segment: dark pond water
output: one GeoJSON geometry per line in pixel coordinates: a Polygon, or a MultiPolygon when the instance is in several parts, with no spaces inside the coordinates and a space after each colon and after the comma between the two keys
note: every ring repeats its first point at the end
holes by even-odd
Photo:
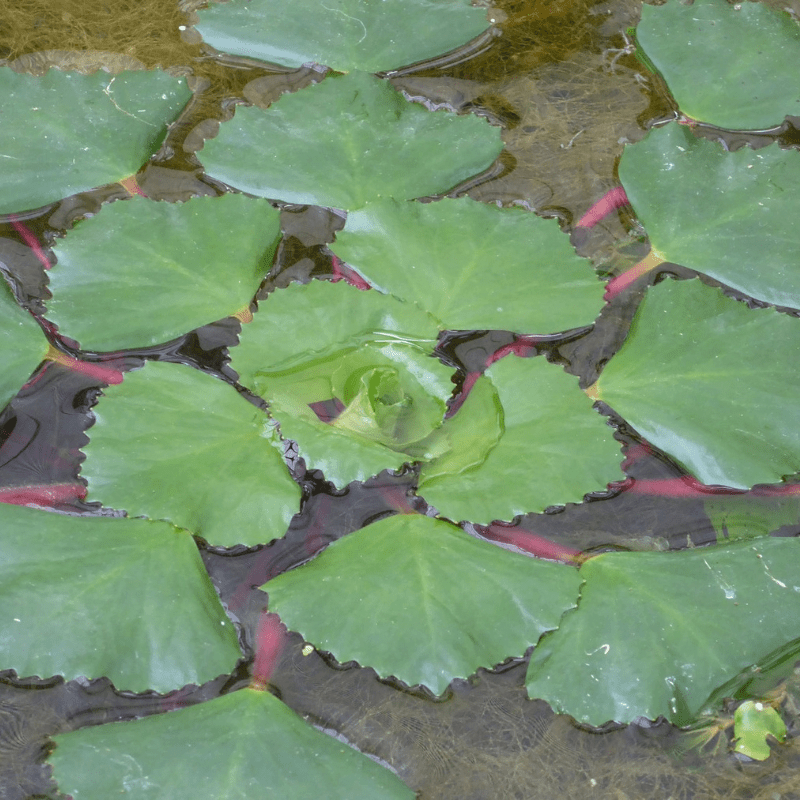
{"type": "MultiPolygon", "coordinates": [[[[371,670],[339,665],[319,653],[301,654],[302,638],[292,633],[271,679],[275,691],[292,709],[391,766],[423,798],[761,798],[800,798],[800,752],[793,738],[764,764],[742,764],[720,747],[717,755],[699,754],[679,731],[664,721],[587,731],[539,701],[528,701],[524,688],[526,661],[520,658],[453,684],[441,702],[377,679],[371,670]]],[[[434,66],[394,78],[395,85],[426,104],[482,114],[503,125],[507,151],[500,169],[465,188],[474,199],[524,207],[559,218],[568,229],[615,183],[615,163],[625,142],[641,139],[648,124],[674,113],[665,91],[634,59],[625,30],[637,21],[640,4],[626,0],[561,2],[508,0],[496,3],[505,19],[487,51],[454,66],[434,66]]],[[[313,72],[273,74],[254,64],[209,57],[187,32],[181,41],[174,33],[190,21],[172,2],[87,4],[82,0],[32,1],[5,12],[0,24],[0,57],[30,59],[30,64],[86,62],[86,51],[104,51],[96,58],[135,59],[147,66],[184,66],[209,84],[172,132],[167,149],[138,176],[145,192],[156,199],[175,200],[219,192],[192,160],[193,129],[205,119],[225,117],[225,98],[239,97],[264,104],[314,78],[313,72]]],[[[248,660],[234,674],[163,697],[120,694],[106,681],[18,680],[13,673],[0,673],[0,797],[10,800],[54,794],[42,761],[49,735],[111,720],[126,719],[208,699],[249,682],[248,660]]],[[[203,559],[227,608],[240,623],[248,656],[266,596],[252,587],[301,562],[328,542],[397,510],[415,477],[385,474],[335,493],[317,472],[300,476],[307,497],[284,538],[252,550],[221,552],[200,545],[203,559]]],[[[49,364],[0,416],[0,488],[74,480],[100,385],[59,365],[49,364]]],[[[668,497],[618,490],[520,520],[519,525],[571,548],[589,552],[605,548],[662,549],[709,543],[716,539],[702,496],[668,497]]],[[[282,218],[285,235],[265,292],[275,286],[332,274],[326,245],[344,220],[324,208],[285,207],[282,218]]],[[[641,281],[606,307],[592,329],[540,345],[549,358],[561,362],[588,386],[622,341],[644,287],[641,281]]],[[[163,347],[126,356],[129,367],[149,358],[185,362],[229,378],[224,347],[235,342],[239,323],[229,320],[205,327],[163,347]]],[[[571,234],[578,250],[611,272],[633,265],[647,250],[624,211],[571,234]]],[[[33,309],[47,298],[38,258],[11,223],[0,226],[0,259],[33,309]]],[[[22,221],[45,244],[106,200],[128,196],[117,186],[75,196],[22,221]]],[[[503,332],[477,332],[444,341],[441,348],[467,372],[513,337],[503,332]]],[[[628,449],[627,475],[638,480],[680,478],[680,469],[658,453],[645,452],[623,425],[617,435],[628,449]]],[[[77,501],[62,506],[69,513],[112,513],[77,501]]],[[[800,526],[787,526],[777,533],[797,536],[800,526]]],[[[790,679],[789,694],[800,691],[790,679]]]]}

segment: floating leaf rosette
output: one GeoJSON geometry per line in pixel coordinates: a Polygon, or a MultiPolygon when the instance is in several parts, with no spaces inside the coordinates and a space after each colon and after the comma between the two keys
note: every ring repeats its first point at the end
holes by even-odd
{"type": "Polygon", "coordinates": [[[440,695],[454,677],[468,677],[480,666],[490,667],[511,655],[521,656],[543,633],[556,627],[564,611],[575,607],[580,579],[573,568],[510,553],[470,536],[449,523],[420,515],[398,515],[377,522],[334,542],[322,554],[304,566],[278,576],[260,588],[269,593],[270,608],[278,611],[286,624],[321,649],[329,651],[340,661],[356,660],[364,666],[372,666],[382,678],[392,675],[410,685],[421,684],[440,695]]]}
{"type": "Polygon", "coordinates": [[[691,4],[670,0],[666,3],[656,6],[645,3],[635,35],[645,58],[662,74],[682,112],[691,118],[724,128],[754,130],[766,129],[780,125],[786,115],[800,115],[800,87],[797,80],[797,65],[800,61],[800,26],[787,12],[775,10],[762,3],[748,2],[733,4],[720,0],[695,0],[691,4]]]}
{"type": "Polygon", "coordinates": [[[800,216],[800,152],[780,148],[777,143],[755,151],[747,147],[729,153],[717,143],[694,136],[686,126],[671,124],[651,130],[643,141],[625,147],[618,172],[632,207],[645,228],[652,245],[651,266],[667,260],[699,271],[748,295],[771,304],[800,308],[800,267],[797,256],[800,245],[796,221],[800,216]]]}
{"type": "Polygon", "coordinates": [[[76,798],[110,798],[123,794],[133,800],[148,800],[157,797],[175,800],[194,800],[199,797],[254,799],[268,797],[314,798],[327,796],[361,800],[409,800],[415,796],[396,776],[364,755],[310,726],[269,692],[246,688],[191,707],[132,721],[85,728],[55,737],[57,748],[49,758],[59,790],[76,798]]]}
{"type": "Polygon", "coordinates": [[[3,134],[0,140],[0,159],[2,166],[3,193],[0,202],[0,214],[23,211],[51,203],[69,195],[123,179],[138,171],[145,161],[159,149],[168,126],[192,95],[183,80],[160,71],[123,72],[114,76],[102,71],[87,75],[51,69],[42,77],[16,73],[8,67],[0,67],[0,90],[7,113],[3,113],[3,134]]]}
{"type": "Polygon", "coordinates": [[[199,11],[200,22],[196,27],[208,44],[222,51],[296,68],[310,62],[325,64],[338,71],[361,70],[368,72],[386,71],[446,53],[476,37],[489,27],[486,8],[474,6],[470,0],[404,0],[400,3],[368,0],[263,0],[260,4],[233,0],[199,11]]]}
{"type": "Polygon", "coordinates": [[[800,470],[800,409],[796,401],[800,388],[800,378],[793,366],[800,351],[800,326],[797,319],[770,309],[754,310],[695,280],[665,281],[649,289],[633,323],[625,344],[606,366],[591,394],[605,401],[650,442],[670,455],[702,482],[746,489],[758,483],[773,483],[800,470]],[[771,357],[763,358],[767,346],[771,357]]]}
{"type": "Polygon", "coordinates": [[[339,232],[331,249],[375,287],[421,307],[437,319],[442,330],[505,329],[522,333],[552,333],[592,323],[602,305],[603,288],[586,260],[577,255],[556,221],[543,219],[522,209],[503,209],[464,198],[446,198],[434,203],[401,202],[393,200],[377,201],[349,214],[343,231],[339,232]],[[520,292],[520,286],[535,283],[536,292],[520,292]]]}
{"type": "Polygon", "coordinates": [[[317,84],[283,96],[266,110],[253,107],[238,107],[233,119],[221,125],[219,135],[207,141],[199,155],[209,175],[247,193],[288,202],[354,209],[380,197],[407,199],[445,192],[457,184],[491,166],[503,148],[499,130],[475,115],[460,116],[444,111],[432,113],[419,104],[408,102],[385,81],[359,71],[346,75],[329,77],[317,84]]]}
{"type": "Polygon", "coordinates": [[[82,221],[55,246],[58,262],[48,274],[51,294],[47,315],[65,335],[79,341],[84,348],[97,351],[147,347],[168,341],[191,330],[247,309],[261,281],[269,270],[280,238],[279,212],[264,200],[230,194],[219,197],[198,197],[184,203],[155,202],[139,196],[105,206],[97,216],[82,221]]]}

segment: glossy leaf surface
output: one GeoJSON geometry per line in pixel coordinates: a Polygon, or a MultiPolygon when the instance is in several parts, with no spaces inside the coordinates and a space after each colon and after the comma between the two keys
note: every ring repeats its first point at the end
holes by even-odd
{"type": "Polygon", "coordinates": [[[281,797],[308,800],[320,797],[344,797],[360,800],[414,798],[414,794],[392,773],[346,745],[313,728],[270,693],[246,688],[198,705],[133,721],[86,728],[54,737],[58,746],[49,758],[60,791],[91,800],[125,795],[133,800],[169,797],[173,800],[194,800],[199,797],[258,799],[266,797],[281,797]]]}
{"type": "Polygon", "coordinates": [[[296,68],[310,62],[325,64],[338,71],[361,70],[368,72],[386,71],[446,53],[469,41],[488,28],[486,8],[474,6],[467,0],[405,0],[401,3],[384,2],[376,3],[371,0],[329,0],[326,4],[315,0],[267,0],[254,4],[235,0],[229,3],[217,4],[199,12],[200,22],[196,27],[206,42],[218,50],[296,68]]]}
{"type": "Polygon", "coordinates": [[[0,386],[0,410],[13,398],[47,353],[49,345],[42,330],[31,314],[18,305],[6,281],[0,278],[0,346],[4,355],[0,386]]]}
{"type": "Polygon", "coordinates": [[[439,695],[454,677],[467,677],[480,666],[489,667],[513,655],[519,656],[546,631],[556,627],[563,612],[574,607],[580,580],[571,568],[510,553],[470,536],[446,522],[419,515],[399,515],[376,522],[331,544],[322,554],[304,566],[278,576],[260,588],[269,593],[269,608],[279,613],[289,629],[296,630],[317,647],[329,651],[341,662],[352,660],[374,668],[382,678],[392,675],[410,685],[421,684],[439,695]]]}
{"type": "Polygon", "coordinates": [[[52,299],[48,303],[48,318],[57,324],[64,334],[78,340],[85,349],[97,351],[146,347],[165,342],[196,328],[236,313],[249,305],[259,285],[270,268],[280,236],[279,212],[265,201],[231,194],[214,198],[201,196],[184,203],[155,202],[139,197],[105,206],[97,216],[80,222],[55,248],[58,264],[49,271],[52,299]]]}
{"type": "Polygon", "coordinates": [[[780,742],[784,741],[787,732],[786,725],[774,708],[748,699],[736,709],[734,716],[734,735],[736,740],[735,751],[756,760],[764,760],[768,758],[771,752],[768,742],[767,737],[771,737],[780,742]]]}
{"type": "MultiPolygon", "coordinates": [[[[490,380],[497,390],[501,412],[502,435],[498,443],[478,466],[458,473],[443,474],[434,460],[430,466],[422,465],[418,492],[447,518],[485,524],[495,520],[509,520],[520,514],[541,511],[553,504],[580,502],[586,493],[605,489],[608,482],[622,479],[620,449],[606,420],[592,409],[591,403],[578,388],[577,380],[542,358],[525,359],[508,356],[493,364],[480,381],[490,380]],[[576,450],[581,454],[580,460],[573,457],[576,450]]],[[[462,408],[446,425],[455,425],[474,400],[470,395],[462,408]]],[[[480,442],[484,426],[495,424],[491,418],[474,427],[475,440],[480,442]]]]}
{"type": "Polygon", "coordinates": [[[622,348],[607,364],[597,384],[600,396],[647,440],[676,459],[703,483],[746,489],[758,483],[774,483],[800,469],[800,411],[796,402],[800,380],[793,366],[800,351],[800,326],[796,319],[769,309],[752,309],[695,280],[663,282],[649,289],[622,348]],[[766,346],[771,350],[769,359],[763,358],[766,346]]]}
{"type": "Polygon", "coordinates": [[[429,112],[423,106],[406,101],[388,82],[360,72],[331,77],[295,93],[284,95],[267,110],[251,107],[238,107],[232,120],[221,125],[218,137],[207,141],[198,155],[209,175],[249,194],[295,203],[355,209],[381,196],[408,199],[447,191],[455,185],[489,167],[503,148],[499,130],[475,115],[460,116],[447,112],[429,112]]]}
{"type": "Polygon", "coordinates": [[[3,194],[0,200],[0,214],[34,209],[73,194],[125,178],[136,172],[160,146],[169,124],[192,96],[184,81],[160,71],[124,72],[114,76],[102,71],[87,75],[51,69],[42,77],[16,73],[8,67],[0,67],[0,93],[8,113],[3,115],[3,135],[0,141],[0,157],[3,167],[3,194]]]}
{"type": "Polygon", "coordinates": [[[796,621],[800,602],[800,542],[795,539],[766,538],[758,541],[667,553],[634,552],[602,554],[587,561],[579,571],[584,582],[578,610],[565,615],[558,630],[546,638],[533,650],[527,678],[528,695],[548,700],[557,712],[567,713],[596,727],[610,720],[627,723],[641,715],[653,720],[662,714],[679,726],[687,724],[701,711],[713,690],[797,636],[796,621]]]}
{"type": "Polygon", "coordinates": [[[97,422],[89,431],[90,438],[81,475],[89,481],[89,498],[126,511],[131,515],[168,520],[219,546],[266,543],[283,535],[292,516],[299,510],[300,489],[290,476],[282,458],[282,445],[267,415],[240,396],[231,386],[189,367],[163,362],[149,362],[144,369],[127,374],[122,384],[108,388],[95,409],[97,422]]]}
{"type": "Polygon", "coordinates": [[[67,679],[109,677],[119,690],[168,692],[193,682],[199,684],[232,670],[241,655],[235,630],[222,608],[190,534],[161,522],[103,517],[73,517],[0,503],[0,610],[0,639],[3,669],[15,669],[20,676],[63,676],[67,679]]]}
{"type": "Polygon", "coordinates": [[[695,137],[686,126],[671,124],[651,130],[645,139],[624,149],[618,173],[629,199],[660,258],[700,271],[750,296],[778,306],[800,307],[800,267],[797,260],[798,236],[796,221],[800,215],[800,196],[794,189],[800,182],[800,154],[774,145],[754,151],[747,147],[727,153],[719,144],[695,137]]]}
{"type": "Polygon", "coordinates": [[[577,255],[555,220],[545,220],[521,209],[503,209],[466,198],[444,199],[434,203],[405,203],[391,200],[379,201],[348,215],[346,225],[330,248],[378,289],[419,305],[438,319],[442,330],[501,329],[524,333],[552,333],[592,323],[602,306],[603,290],[588,262],[577,255]],[[519,291],[522,284],[530,291],[519,291]]]}
{"type": "Polygon", "coordinates": [[[636,37],[647,58],[662,74],[682,112],[691,118],[724,128],[753,130],[766,129],[780,125],[786,115],[800,115],[800,92],[795,65],[800,62],[800,26],[786,12],[776,11],[761,3],[745,2],[732,5],[722,0],[696,0],[690,5],[674,0],[658,6],[644,4],[636,37]]]}

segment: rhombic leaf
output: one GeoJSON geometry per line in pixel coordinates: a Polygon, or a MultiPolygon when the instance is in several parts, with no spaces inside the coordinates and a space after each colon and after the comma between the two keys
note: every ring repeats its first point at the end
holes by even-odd
{"type": "Polygon", "coordinates": [[[292,516],[299,510],[300,489],[290,476],[282,458],[282,445],[267,415],[240,396],[231,386],[187,366],[150,361],[144,369],[126,374],[122,384],[108,388],[95,410],[97,422],[91,429],[81,474],[89,481],[89,498],[126,511],[131,515],[167,520],[200,535],[216,546],[266,543],[283,535],[292,516]]]}
{"type": "Polygon", "coordinates": [[[769,309],[753,310],[696,280],[663,282],[649,289],[622,348],[609,362],[596,385],[596,396],[608,403],[647,440],[673,457],[702,482],[746,489],[758,483],[773,483],[800,470],[800,409],[797,403],[800,381],[794,366],[800,347],[800,325],[796,319],[769,309]]]}
{"type": "Polygon", "coordinates": [[[800,243],[796,221],[800,216],[800,153],[773,145],[754,151],[746,147],[734,152],[726,152],[716,143],[695,137],[686,126],[671,124],[652,130],[643,141],[625,148],[618,172],[634,211],[645,227],[653,247],[660,259],[680,264],[703,273],[746,294],[774,305],[800,308],[800,266],[796,257],[800,243]]]}
{"type": "Polygon", "coordinates": [[[662,714],[676,724],[685,726],[700,712],[713,690],[797,636],[797,619],[800,612],[800,543],[797,539],[767,538],[757,541],[669,553],[607,553],[588,560],[579,571],[584,581],[577,610],[566,615],[556,632],[542,640],[532,653],[527,680],[528,695],[545,699],[557,710],[595,726],[610,720],[627,723],[641,715],[653,720],[662,714]]]}
{"type": "Polygon", "coordinates": [[[14,669],[20,676],[109,677],[119,690],[167,692],[191,683],[201,683],[232,670],[241,655],[235,630],[226,616],[204,568],[191,534],[161,522],[102,517],[73,517],[3,504],[0,508],[0,669],[14,669]]]}
{"type": "Polygon", "coordinates": [[[511,656],[520,656],[546,631],[556,627],[564,611],[574,607],[580,581],[574,569],[514,554],[472,537],[446,522],[419,515],[400,515],[384,519],[334,542],[317,559],[271,580],[261,588],[269,593],[269,608],[279,613],[284,622],[320,649],[329,651],[341,662],[352,660],[374,668],[382,678],[392,675],[410,685],[422,684],[439,695],[455,677],[466,678],[480,666],[489,667],[511,656]]]}
{"type": "Polygon", "coordinates": [[[724,128],[755,130],[779,126],[787,115],[800,115],[800,88],[795,64],[800,63],[800,26],[786,12],[776,11],[761,3],[744,2],[734,5],[721,0],[696,0],[691,4],[671,0],[656,7],[645,3],[636,36],[645,56],[662,74],[682,112],[691,118],[724,128]]]}
{"type": "Polygon", "coordinates": [[[521,209],[502,209],[465,198],[453,199],[446,198],[434,203],[411,203],[388,200],[376,202],[348,215],[346,226],[330,249],[379,289],[421,306],[438,320],[442,330],[502,329],[523,333],[552,333],[592,323],[602,305],[603,289],[586,260],[577,255],[555,220],[545,220],[521,209]],[[519,291],[522,284],[530,291],[519,291]]]}
{"type": "MultiPolygon", "coordinates": [[[[578,389],[577,380],[541,357],[529,359],[508,356],[493,364],[479,383],[490,380],[498,393],[503,433],[498,444],[475,466],[459,471],[441,469],[439,459],[422,465],[418,492],[447,518],[485,524],[495,520],[510,520],[517,515],[538,511],[557,503],[580,502],[586,493],[605,489],[609,482],[621,479],[619,446],[604,418],[591,409],[591,404],[578,389]]],[[[471,403],[486,401],[471,394],[458,412],[442,429],[463,424],[462,431],[473,431],[473,439],[482,442],[486,428],[492,425],[494,413],[483,422],[472,421],[471,403]]],[[[446,463],[453,461],[450,454],[440,459],[446,463]]]]}
{"type": "Polygon", "coordinates": [[[427,439],[442,425],[446,402],[452,391],[451,370],[431,355],[438,327],[432,318],[414,306],[374,291],[363,292],[346,285],[319,281],[305,286],[295,285],[271,294],[251,323],[242,327],[241,343],[231,350],[232,366],[240,373],[240,381],[268,401],[271,412],[280,423],[282,436],[296,441],[308,467],[323,470],[327,479],[342,487],[353,480],[363,480],[385,469],[397,469],[405,462],[431,457],[427,439]],[[322,420],[314,408],[331,400],[339,413],[330,422],[322,420]]]}
{"type": "Polygon", "coordinates": [[[363,0],[262,0],[259,4],[235,1],[213,5],[199,12],[201,22],[196,27],[207,43],[219,50],[296,68],[310,62],[324,64],[343,72],[355,69],[370,72],[386,71],[439,55],[459,47],[488,28],[486,8],[473,6],[469,0],[405,0],[401,3],[363,0]]]}
{"type": "Polygon", "coordinates": [[[84,75],[51,69],[42,77],[14,73],[9,67],[0,67],[0,94],[4,98],[3,134],[0,140],[3,192],[0,202],[0,214],[33,209],[70,195],[125,178],[136,172],[161,145],[167,127],[191,96],[185,82],[160,71],[124,72],[114,76],[104,72],[84,75]]]}
{"type": "Polygon", "coordinates": [[[47,353],[49,345],[42,330],[31,315],[17,304],[6,281],[0,278],[0,347],[3,353],[2,381],[0,385],[0,409],[4,408],[9,401],[18,391],[47,353]]]}
{"type": "Polygon", "coordinates": [[[217,798],[314,800],[323,796],[356,800],[407,800],[415,795],[389,771],[341,742],[311,727],[270,693],[246,688],[194,706],[133,721],[86,728],[54,737],[58,747],[49,757],[60,790],[82,800],[102,800],[123,795],[132,800],[217,798]]]}
{"type": "Polygon", "coordinates": [[[97,216],[80,222],[55,248],[58,264],[49,272],[52,298],[48,303],[48,316],[66,336],[79,340],[84,349],[97,351],[148,347],[168,340],[246,308],[269,269],[280,237],[279,211],[264,201],[231,194],[215,198],[203,197],[180,203],[156,202],[139,197],[105,206],[97,216]]]}
{"type": "Polygon", "coordinates": [[[207,141],[199,155],[209,175],[247,193],[288,202],[354,209],[380,197],[408,199],[444,192],[490,166],[503,148],[499,129],[472,115],[460,116],[447,112],[430,112],[420,105],[407,101],[385,81],[359,71],[343,76],[333,76],[300,91],[283,96],[267,110],[251,107],[238,107],[234,119],[221,125],[218,137],[207,141]]]}

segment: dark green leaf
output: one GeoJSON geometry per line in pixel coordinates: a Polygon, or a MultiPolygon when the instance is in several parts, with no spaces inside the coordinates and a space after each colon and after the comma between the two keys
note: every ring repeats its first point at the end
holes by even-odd
{"type": "Polygon", "coordinates": [[[241,655],[234,627],[225,614],[190,535],[164,523],[108,517],[72,517],[0,503],[0,643],[3,651],[1,669],[15,669],[20,676],[110,678],[118,689],[140,692],[150,689],[165,693],[191,683],[201,683],[232,670],[241,655]]]}
{"type": "Polygon", "coordinates": [[[203,197],[180,203],[155,202],[139,197],[105,206],[99,215],[81,222],[55,247],[58,263],[49,273],[52,298],[48,303],[48,318],[55,322],[64,334],[80,341],[84,348],[96,351],[146,347],[164,342],[248,307],[261,281],[269,271],[280,236],[279,212],[265,201],[231,194],[215,198],[203,197]]]}
{"type": "Polygon", "coordinates": [[[339,741],[311,727],[270,693],[246,688],[194,706],[133,721],[86,728],[54,737],[58,746],[50,758],[60,790],[77,799],[102,800],[123,795],[133,800],[218,798],[315,800],[321,796],[362,800],[413,798],[414,794],[389,771],[339,741]]]}
{"type": "Polygon", "coordinates": [[[382,520],[334,542],[322,554],[308,564],[272,579],[261,588],[269,593],[270,609],[277,611],[289,628],[298,631],[318,648],[332,652],[339,661],[357,660],[361,665],[374,667],[381,677],[392,675],[410,685],[423,684],[439,695],[455,677],[467,677],[480,666],[489,667],[513,655],[520,656],[546,631],[556,627],[563,612],[574,607],[580,579],[574,569],[507,552],[470,536],[446,522],[419,515],[401,515],[382,520]]]}
{"type": "Polygon", "coordinates": [[[376,3],[371,0],[274,0],[259,4],[234,1],[216,5],[199,12],[201,22],[196,26],[206,42],[218,50],[297,68],[308,62],[316,62],[344,72],[354,69],[370,72],[386,71],[442,54],[459,47],[489,27],[486,8],[474,6],[469,0],[405,0],[401,3],[384,2],[376,3]]]}
{"type": "Polygon", "coordinates": [[[169,122],[173,120],[191,96],[185,81],[159,71],[123,72],[114,76],[102,71],[87,75],[51,69],[42,77],[16,73],[7,67],[0,67],[0,88],[5,110],[0,151],[3,167],[3,195],[0,201],[0,214],[36,208],[69,195],[121,180],[138,171],[142,165],[161,145],[169,122]]]}
{"type": "Polygon", "coordinates": [[[334,76],[298,92],[284,95],[266,111],[252,107],[238,107],[234,119],[221,125],[219,136],[208,141],[199,155],[209,175],[243,191],[260,196],[289,202],[355,209],[381,196],[405,199],[441,193],[490,166],[503,148],[499,130],[475,115],[459,116],[445,111],[432,113],[420,105],[406,101],[388,82],[361,72],[334,76]]]}
{"type": "Polygon", "coordinates": [[[127,511],[131,515],[168,520],[204,537],[212,544],[222,546],[265,543],[282,536],[293,514],[299,510],[300,489],[290,476],[282,458],[282,445],[267,415],[240,396],[231,386],[189,367],[163,362],[149,362],[144,369],[127,374],[123,383],[109,388],[95,410],[97,422],[91,429],[81,474],[88,480],[90,498],[127,511]]]}

